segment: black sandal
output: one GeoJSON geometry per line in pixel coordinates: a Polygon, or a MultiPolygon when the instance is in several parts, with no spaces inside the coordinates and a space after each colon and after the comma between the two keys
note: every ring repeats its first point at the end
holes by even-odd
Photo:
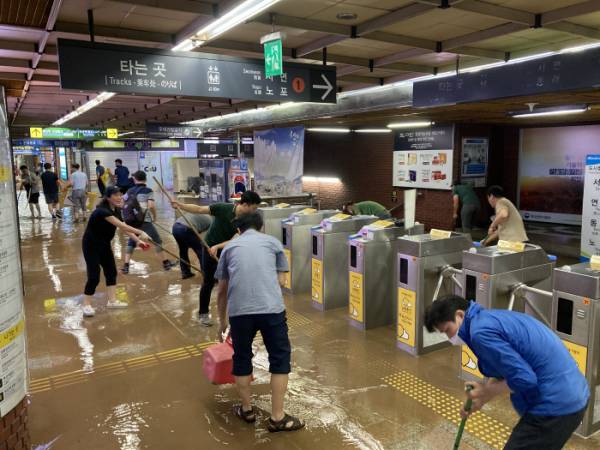
{"type": "Polygon", "coordinates": [[[302,423],[299,419],[291,416],[287,414],[284,414],[284,418],[280,421],[275,421],[271,418],[269,418],[269,426],[268,431],[272,433],[287,431],[293,431],[298,430],[306,426],[306,422],[302,423]],[[292,426],[287,427],[288,422],[292,422],[292,426]]]}
{"type": "Polygon", "coordinates": [[[243,411],[243,407],[241,404],[239,405],[234,406],[233,410],[233,414],[247,423],[254,423],[256,420],[256,414],[253,408],[249,411],[243,411]],[[255,416],[251,418],[247,417],[250,416],[255,416]]]}

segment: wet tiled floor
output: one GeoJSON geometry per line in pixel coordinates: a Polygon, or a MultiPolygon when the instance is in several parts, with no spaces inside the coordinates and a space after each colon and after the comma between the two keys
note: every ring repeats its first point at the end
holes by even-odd
{"type": "MultiPolygon", "coordinates": [[[[311,307],[309,294],[285,298],[289,320],[293,367],[285,410],[307,420],[306,430],[272,435],[267,432],[270,402],[266,352],[260,340],[255,342],[255,366],[254,399],[260,411],[256,424],[248,425],[233,417],[231,407],[239,401],[234,386],[212,386],[202,371],[203,351],[215,341],[217,328],[204,328],[197,324],[200,277],[181,280],[179,268],[165,273],[153,252],[135,252],[130,275],[118,275],[118,298],[130,305],[128,309],[107,311],[103,281],[92,303],[98,313],[92,318],[83,318],[81,310],[83,287],[87,278],[80,246],[85,224],[74,224],[68,215],[61,221],[53,221],[47,216],[41,220],[21,219],[27,329],[31,383],[29,416],[33,449],[103,449],[228,448],[301,449],[342,448],[416,450],[442,450],[452,448],[456,434],[463,384],[457,377],[457,350],[450,348],[417,359],[395,350],[395,328],[385,327],[365,333],[349,326],[345,309],[323,314],[311,307]]],[[[467,427],[460,449],[498,449],[518,419],[506,397],[494,401],[467,427]]],[[[574,436],[567,448],[575,450],[600,447],[600,435],[586,440],[574,436]]],[[[174,220],[174,213],[159,200],[159,223],[169,230],[174,220]]],[[[126,238],[118,231],[113,245],[118,267],[123,261],[126,238]]],[[[166,231],[159,230],[167,249],[176,252],[176,243],[166,231]]],[[[217,318],[214,296],[210,313],[217,318]]]]}

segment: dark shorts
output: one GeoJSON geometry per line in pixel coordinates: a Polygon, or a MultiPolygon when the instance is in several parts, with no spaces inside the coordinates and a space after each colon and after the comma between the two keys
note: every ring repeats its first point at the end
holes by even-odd
{"type": "Polygon", "coordinates": [[[38,204],[39,202],[39,198],[40,194],[38,193],[30,193],[29,195],[29,199],[28,203],[33,204],[38,204]]]}
{"type": "Polygon", "coordinates": [[[548,417],[526,414],[523,416],[515,427],[504,449],[505,450],[528,450],[532,449],[555,450],[559,450],[563,448],[573,433],[577,428],[583,419],[587,406],[581,410],[573,414],[561,416],[548,417]]]}
{"type": "Polygon", "coordinates": [[[45,200],[47,204],[59,204],[60,194],[56,193],[54,194],[45,194],[45,200]]]}
{"type": "Polygon", "coordinates": [[[479,212],[481,208],[480,204],[477,202],[468,202],[462,206],[461,214],[462,230],[463,233],[471,233],[472,230],[475,224],[475,221],[479,212]]]}
{"type": "Polygon", "coordinates": [[[233,347],[234,351],[232,375],[237,376],[249,376],[253,373],[252,360],[253,355],[252,346],[257,331],[260,331],[267,351],[270,365],[269,372],[273,374],[289,374],[291,370],[291,346],[288,336],[286,310],[278,314],[255,314],[229,317],[233,347]]]}

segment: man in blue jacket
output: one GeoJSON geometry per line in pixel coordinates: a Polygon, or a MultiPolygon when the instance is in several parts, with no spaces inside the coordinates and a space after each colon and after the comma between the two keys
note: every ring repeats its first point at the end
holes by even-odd
{"type": "Polygon", "coordinates": [[[486,310],[478,304],[455,295],[448,295],[432,303],[426,310],[425,326],[430,333],[436,330],[447,335],[452,345],[468,345],[478,359],[479,371],[488,378],[487,383],[467,382],[465,388],[471,385],[474,389],[466,394],[473,400],[471,410],[467,412],[461,407],[461,416],[465,418],[478,411],[496,395],[511,394],[512,404],[521,417],[503,450],[535,449],[561,450],[582,421],[590,394],[587,382],[565,345],[551,330],[532,317],[516,312],[504,310],[486,310]]]}

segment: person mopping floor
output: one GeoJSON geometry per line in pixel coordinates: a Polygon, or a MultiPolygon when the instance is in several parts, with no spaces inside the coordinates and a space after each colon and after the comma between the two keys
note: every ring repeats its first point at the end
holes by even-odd
{"type": "Polygon", "coordinates": [[[426,310],[425,324],[429,333],[435,330],[446,334],[453,346],[468,345],[478,359],[479,371],[489,379],[486,383],[466,382],[467,397],[473,401],[470,411],[466,411],[464,404],[461,410],[461,418],[467,418],[498,395],[509,394],[514,407],[521,417],[503,450],[561,450],[582,421],[590,395],[588,383],[564,343],[547,327],[533,317],[518,312],[503,310],[486,310],[480,305],[455,295],[448,295],[433,302],[426,310]]]}

